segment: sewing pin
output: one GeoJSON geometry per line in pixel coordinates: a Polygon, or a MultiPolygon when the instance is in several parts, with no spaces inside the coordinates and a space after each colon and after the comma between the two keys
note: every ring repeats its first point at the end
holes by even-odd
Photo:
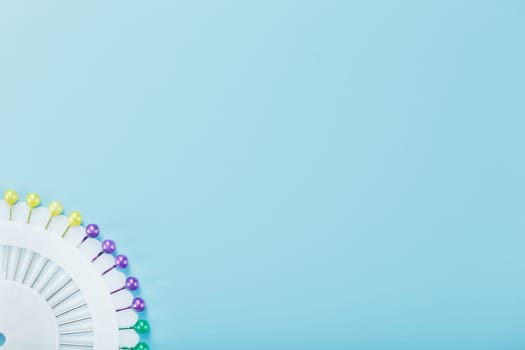
{"type": "Polygon", "coordinates": [[[83,303],[79,305],[65,311],[64,311],[57,315],[55,316],[58,318],[70,313],[76,311],[85,307],[87,307],[87,303],[83,303]]]}
{"type": "Polygon", "coordinates": [[[135,291],[139,288],[139,281],[137,278],[133,277],[128,277],[126,280],[125,284],[121,288],[117,289],[110,293],[112,295],[124,290],[135,291]]]}
{"type": "Polygon", "coordinates": [[[13,220],[12,219],[12,209],[14,204],[16,204],[19,198],[18,194],[16,191],[12,190],[6,190],[4,193],[4,198],[5,202],[9,205],[9,221],[13,220]]]}
{"type": "Polygon", "coordinates": [[[112,254],[116,249],[116,245],[114,241],[110,240],[104,240],[101,245],[102,249],[92,260],[93,263],[105,253],[108,254],[112,254]]]}
{"type": "Polygon", "coordinates": [[[116,310],[116,312],[119,312],[132,309],[136,311],[137,312],[143,312],[146,306],[145,302],[142,298],[138,297],[134,299],[133,298],[132,304],[129,306],[121,308],[116,310]]]}
{"type": "Polygon", "coordinates": [[[109,268],[102,273],[102,276],[106,275],[108,273],[114,269],[117,268],[121,269],[125,269],[128,267],[129,263],[128,259],[126,255],[119,255],[115,258],[115,262],[114,265],[109,268]]]}
{"type": "Polygon", "coordinates": [[[143,335],[149,333],[150,329],[150,327],[149,323],[145,320],[138,320],[134,326],[128,327],[123,327],[118,329],[121,330],[131,330],[131,329],[135,330],[137,334],[143,335]]]}
{"type": "Polygon", "coordinates": [[[81,246],[86,240],[90,238],[97,238],[100,232],[98,225],[94,224],[88,224],[85,229],[85,233],[86,233],[84,237],[77,247],[77,248],[81,246]]]}
{"type": "Polygon", "coordinates": [[[68,216],[68,221],[69,223],[65,230],[61,236],[63,238],[65,238],[71,227],[75,226],[79,226],[82,222],[83,221],[82,216],[78,211],[72,211],[68,216]]]}
{"type": "Polygon", "coordinates": [[[48,229],[51,222],[53,218],[59,215],[63,212],[63,207],[61,203],[57,201],[54,201],[50,203],[49,208],[50,216],[48,221],[45,227],[45,229],[48,229]]]}
{"type": "Polygon", "coordinates": [[[140,342],[134,347],[121,347],[118,349],[123,350],[148,350],[150,349],[148,345],[146,343],[140,342]]]}
{"type": "Polygon", "coordinates": [[[37,194],[33,192],[31,193],[29,193],[26,197],[26,201],[29,207],[29,210],[27,220],[28,225],[30,222],[33,210],[35,208],[40,205],[41,201],[40,196],[37,194]]]}
{"type": "MultiPolygon", "coordinates": [[[[33,192],[33,193],[28,194],[26,197],[26,201],[29,207],[28,217],[27,218],[27,222],[29,225],[31,218],[33,209],[39,205],[40,205],[41,201],[39,195],[33,192]]],[[[25,272],[24,276],[22,280],[22,284],[24,284],[33,264],[35,256],[35,252],[31,251],[31,255],[30,259],[29,264],[25,272]]]]}

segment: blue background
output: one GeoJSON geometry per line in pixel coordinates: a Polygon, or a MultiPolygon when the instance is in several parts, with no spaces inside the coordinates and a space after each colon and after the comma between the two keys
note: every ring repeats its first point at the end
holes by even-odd
{"type": "Polygon", "coordinates": [[[524,164],[525,6],[521,1],[119,1],[20,1],[3,2],[0,6],[0,179],[5,188],[13,187],[22,194],[38,190],[46,203],[59,198],[69,210],[80,209],[88,222],[95,221],[132,259],[132,272],[141,278],[154,332],[150,340],[153,349],[505,349],[525,348],[525,255],[525,168],[524,164]]]}

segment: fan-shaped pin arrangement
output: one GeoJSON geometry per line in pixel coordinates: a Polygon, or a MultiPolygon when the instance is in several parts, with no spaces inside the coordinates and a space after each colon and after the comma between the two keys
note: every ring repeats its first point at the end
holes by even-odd
{"type": "Polygon", "coordinates": [[[138,316],[146,309],[145,301],[137,295],[139,280],[124,273],[129,263],[126,255],[118,254],[115,242],[109,239],[99,240],[100,228],[95,224],[82,225],[82,215],[76,211],[69,212],[67,216],[63,215],[63,206],[58,202],[52,202],[46,207],[41,205],[40,197],[34,193],[28,194],[25,201],[20,201],[16,191],[8,190],[0,202],[0,350],[77,350],[84,349],[107,350],[149,350],[148,344],[140,341],[140,337],[148,333],[150,329],[148,322],[138,316]]]}

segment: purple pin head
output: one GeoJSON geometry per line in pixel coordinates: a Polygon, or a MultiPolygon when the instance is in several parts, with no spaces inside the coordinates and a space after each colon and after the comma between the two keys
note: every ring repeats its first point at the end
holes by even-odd
{"type": "Polygon", "coordinates": [[[145,301],[142,298],[138,297],[134,299],[133,298],[132,304],[129,306],[121,308],[116,310],[118,312],[126,311],[127,310],[131,310],[131,309],[137,312],[143,312],[146,307],[145,301]]]}
{"type": "Polygon", "coordinates": [[[115,266],[119,268],[123,269],[127,268],[129,263],[128,259],[126,255],[118,255],[115,259],[115,266]]]}
{"type": "MultiPolygon", "coordinates": [[[[139,288],[139,282],[137,278],[135,277],[128,277],[126,280],[125,285],[122,287],[117,289],[110,293],[112,294],[112,295],[124,290],[135,291],[139,288]]],[[[128,307],[131,308],[133,307],[128,307]]]]}
{"type": "Polygon", "coordinates": [[[145,302],[142,298],[138,297],[134,299],[131,306],[132,309],[138,312],[143,312],[146,306],[145,302]]]}
{"type": "Polygon", "coordinates": [[[98,225],[94,224],[90,224],[85,227],[86,236],[87,236],[91,238],[96,238],[99,234],[99,229],[98,225]]]}
{"type": "MultiPolygon", "coordinates": [[[[103,275],[107,274],[108,273],[114,269],[117,268],[123,269],[127,268],[129,263],[128,259],[126,255],[119,255],[115,257],[115,260],[114,265],[105,270],[102,274],[103,275]]],[[[114,247],[110,248],[114,250],[114,247]]]]}
{"type": "Polygon", "coordinates": [[[110,240],[104,240],[102,243],[102,251],[105,253],[110,254],[116,251],[116,245],[114,241],[110,240]]]}
{"type": "Polygon", "coordinates": [[[125,288],[128,289],[130,291],[134,291],[138,289],[139,287],[139,282],[137,278],[133,277],[129,277],[126,279],[125,288]]]}

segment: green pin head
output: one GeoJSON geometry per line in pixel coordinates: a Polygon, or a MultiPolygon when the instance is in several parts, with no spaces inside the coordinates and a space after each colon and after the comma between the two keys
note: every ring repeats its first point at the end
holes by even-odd
{"type": "Polygon", "coordinates": [[[149,333],[150,329],[150,327],[149,323],[145,320],[138,320],[134,327],[133,327],[135,331],[139,334],[145,334],[149,333]]]}
{"type": "Polygon", "coordinates": [[[132,349],[134,350],[149,350],[149,346],[145,343],[141,342],[136,345],[137,346],[132,349]]]}

